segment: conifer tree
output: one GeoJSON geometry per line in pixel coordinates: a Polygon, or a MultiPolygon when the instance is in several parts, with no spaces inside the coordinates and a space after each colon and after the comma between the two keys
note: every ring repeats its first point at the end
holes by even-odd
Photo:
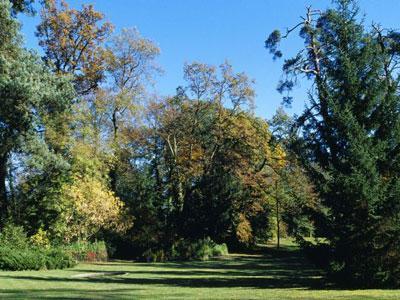
{"type": "MultiPolygon", "coordinates": [[[[286,59],[282,68],[287,79],[279,83],[280,92],[289,92],[301,75],[314,82],[309,94],[308,106],[296,123],[301,132],[294,146],[302,159],[328,211],[325,222],[329,230],[327,236],[333,251],[332,268],[341,274],[342,279],[366,285],[379,284],[399,285],[400,281],[400,228],[399,224],[400,208],[400,179],[399,175],[400,149],[399,79],[397,71],[399,67],[400,34],[374,25],[369,31],[360,20],[357,2],[350,0],[337,0],[336,8],[323,11],[307,8],[307,12],[302,21],[290,29],[282,36],[279,31],[274,31],[266,41],[266,46],[276,59],[283,56],[278,47],[280,40],[300,28],[300,36],[304,41],[304,48],[294,58],[286,59]]],[[[285,97],[285,101],[291,102],[291,97],[285,97]]]]}
{"type": "Polygon", "coordinates": [[[54,76],[38,57],[22,48],[19,32],[19,24],[11,15],[11,5],[9,1],[1,0],[0,5],[0,58],[0,100],[2,104],[0,108],[0,216],[3,222],[8,215],[10,203],[9,195],[10,191],[9,169],[11,164],[15,163],[10,156],[15,153],[20,153],[37,143],[44,143],[47,138],[49,127],[59,123],[54,120],[68,110],[75,95],[68,78],[54,76]]]}

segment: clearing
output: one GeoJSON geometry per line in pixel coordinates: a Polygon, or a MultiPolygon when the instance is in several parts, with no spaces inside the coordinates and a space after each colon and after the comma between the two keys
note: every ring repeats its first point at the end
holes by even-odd
{"type": "Polygon", "coordinates": [[[124,261],[116,261],[104,263],[80,264],[72,269],[63,270],[39,271],[0,272],[0,299],[15,299],[43,298],[66,299],[174,299],[178,298],[187,299],[314,299],[400,299],[400,291],[394,290],[344,290],[336,289],[325,280],[323,272],[315,268],[305,259],[297,248],[288,246],[280,251],[268,249],[262,254],[232,254],[226,257],[204,262],[197,261],[183,262],[151,263],[143,263],[124,261]]]}

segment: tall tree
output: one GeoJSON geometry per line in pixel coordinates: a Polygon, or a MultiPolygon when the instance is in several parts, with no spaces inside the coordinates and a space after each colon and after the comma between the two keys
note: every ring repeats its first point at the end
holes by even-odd
{"type": "MultiPolygon", "coordinates": [[[[321,11],[308,8],[302,21],[287,31],[285,37],[298,28],[306,46],[294,58],[285,60],[283,69],[288,78],[280,83],[280,90],[284,92],[294,86],[296,78],[303,74],[315,84],[309,93],[309,106],[297,121],[302,130],[297,149],[324,203],[329,209],[326,220],[329,230],[328,237],[333,250],[333,268],[343,274],[340,278],[366,285],[379,283],[395,285],[400,284],[399,233],[399,176],[400,122],[399,99],[399,78],[397,70],[399,66],[399,33],[374,26],[369,32],[360,21],[357,2],[349,0],[337,0],[335,9],[321,11]]],[[[266,41],[266,45],[276,58],[282,55],[277,46],[283,36],[275,30],[266,41]]]]}
{"type": "Polygon", "coordinates": [[[74,74],[74,79],[75,87],[78,93],[84,95],[89,93],[98,87],[100,82],[104,79],[104,73],[105,69],[104,60],[104,42],[111,32],[113,27],[110,23],[103,21],[104,17],[102,13],[95,11],[92,5],[83,5],[82,9],[80,10],[70,8],[64,0],[47,0],[44,3],[41,13],[41,23],[38,25],[36,34],[39,39],[39,44],[43,49],[45,53],[45,60],[56,73],[65,74],[74,74]]]}
{"type": "Polygon", "coordinates": [[[292,148],[297,139],[296,132],[295,118],[291,117],[280,107],[269,122],[272,135],[271,146],[283,150],[285,155],[281,157],[282,161],[275,170],[277,177],[276,187],[277,197],[274,198],[277,202],[275,206],[275,212],[279,210],[276,219],[280,218],[284,225],[286,233],[297,238],[298,242],[305,243],[304,237],[309,236],[315,232],[315,224],[319,215],[323,213],[323,208],[316,193],[315,188],[311,182],[309,177],[299,161],[297,154],[292,148]]]}
{"type": "Polygon", "coordinates": [[[14,152],[21,152],[24,145],[32,140],[41,139],[42,133],[46,134],[46,122],[50,120],[56,115],[68,109],[74,96],[73,92],[67,78],[55,77],[43,64],[40,59],[22,48],[17,30],[18,24],[10,15],[9,1],[0,1],[0,8],[1,20],[0,25],[3,38],[0,48],[0,98],[3,104],[0,109],[0,212],[3,219],[7,216],[9,202],[6,182],[8,171],[7,167],[10,162],[10,155],[14,152]]]}
{"type": "Polygon", "coordinates": [[[114,164],[110,169],[111,185],[113,190],[117,192],[118,162],[121,159],[126,142],[122,133],[132,127],[137,119],[137,112],[140,111],[141,102],[146,98],[146,88],[152,84],[154,78],[161,70],[156,63],[156,59],[161,50],[150,40],[141,36],[137,29],[133,28],[123,29],[121,33],[110,40],[107,46],[107,51],[106,68],[111,82],[107,90],[106,112],[109,120],[110,130],[109,134],[110,142],[115,158],[114,164]]]}
{"type": "Polygon", "coordinates": [[[164,190],[163,194],[169,198],[166,204],[169,208],[168,219],[172,227],[170,231],[182,236],[190,238],[209,236],[222,241],[230,239],[246,243],[251,242],[253,238],[249,219],[264,209],[267,195],[265,178],[270,175],[266,167],[271,163],[271,151],[269,145],[270,136],[266,122],[253,116],[249,108],[254,94],[250,81],[244,73],[234,73],[231,66],[226,63],[217,68],[199,63],[185,65],[185,76],[188,85],[179,89],[177,96],[153,107],[152,118],[157,121],[153,134],[158,137],[157,154],[158,175],[155,174],[164,190]]]}

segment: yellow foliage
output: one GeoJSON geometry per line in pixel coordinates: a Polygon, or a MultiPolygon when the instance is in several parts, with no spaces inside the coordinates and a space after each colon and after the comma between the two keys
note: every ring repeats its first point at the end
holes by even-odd
{"type": "Polygon", "coordinates": [[[109,179],[108,175],[109,171],[107,165],[109,161],[108,157],[104,157],[97,152],[94,146],[86,143],[76,142],[74,146],[71,150],[72,158],[72,179],[63,185],[61,192],[63,198],[61,202],[65,204],[65,208],[62,213],[66,224],[66,230],[64,234],[64,239],[68,241],[79,239],[87,239],[93,236],[102,229],[110,229],[119,232],[124,230],[132,224],[132,220],[128,218],[125,213],[124,204],[109,188],[109,179]]]}
{"type": "Polygon", "coordinates": [[[104,15],[94,10],[93,5],[83,5],[81,10],[70,8],[65,0],[46,0],[41,12],[41,22],[38,26],[37,35],[39,39],[39,43],[43,48],[46,53],[48,59],[54,63],[54,71],[58,74],[73,74],[77,90],[80,94],[86,94],[95,89],[104,77],[105,65],[103,55],[104,50],[103,44],[113,30],[113,26],[108,22],[103,21],[104,15]]]}
{"type": "Polygon", "coordinates": [[[273,154],[274,160],[275,162],[274,167],[278,170],[284,168],[287,163],[286,158],[286,154],[282,146],[278,144],[275,148],[273,154]]]}
{"type": "Polygon", "coordinates": [[[70,240],[76,238],[86,239],[94,235],[102,228],[118,231],[122,231],[128,226],[129,220],[123,220],[124,210],[123,202],[111,192],[103,182],[96,178],[85,177],[76,176],[71,185],[66,185],[63,190],[64,196],[71,205],[71,209],[64,215],[68,226],[68,233],[65,240],[70,240]]]}
{"type": "Polygon", "coordinates": [[[251,224],[243,214],[240,214],[239,217],[239,223],[236,229],[236,235],[238,239],[239,242],[244,243],[249,243],[253,237],[252,232],[251,224]]]}
{"type": "Polygon", "coordinates": [[[47,235],[47,232],[41,228],[35,234],[30,237],[30,240],[33,245],[45,248],[50,248],[50,241],[47,235]]]}

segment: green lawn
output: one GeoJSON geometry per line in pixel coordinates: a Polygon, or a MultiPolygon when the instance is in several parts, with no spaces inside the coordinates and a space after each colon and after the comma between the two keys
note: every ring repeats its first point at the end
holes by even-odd
{"type": "Polygon", "coordinates": [[[234,254],[222,259],[205,262],[138,263],[123,261],[118,261],[106,263],[82,264],[72,269],[64,270],[44,271],[0,272],[0,299],[50,298],[59,299],[171,299],[179,298],[186,299],[322,299],[400,299],[400,291],[392,290],[338,290],[324,280],[323,273],[309,265],[297,250],[293,246],[281,251],[267,250],[265,255],[234,254]],[[78,278],[73,275],[85,273],[118,272],[126,272],[122,275],[108,275],[86,278],[78,278]]]}

